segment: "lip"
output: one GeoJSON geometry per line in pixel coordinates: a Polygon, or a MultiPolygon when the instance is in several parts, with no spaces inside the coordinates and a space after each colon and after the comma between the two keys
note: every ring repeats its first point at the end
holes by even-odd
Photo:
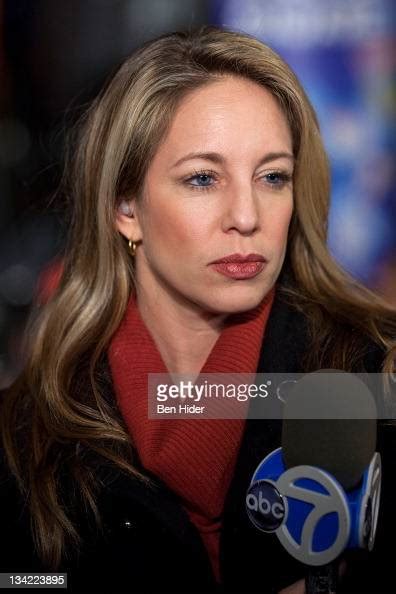
{"type": "Polygon", "coordinates": [[[238,254],[234,254],[212,262],[211,265],[216,271],[225,276],[236,279],[240,279],[240,280],[252,278],[258,275],[263,269],[267,260],[258,254],[250,254],[246,256],[238,254]]]}
{"type": "Polygon", "coordinates": [[[265,258],[259,254],[253,253],[247,255],[243,255],[236,253],[237,254],[232,254],[211,262],[211,264],[228,263],[234,263],[255,262],[266,262],[265,258]]]}

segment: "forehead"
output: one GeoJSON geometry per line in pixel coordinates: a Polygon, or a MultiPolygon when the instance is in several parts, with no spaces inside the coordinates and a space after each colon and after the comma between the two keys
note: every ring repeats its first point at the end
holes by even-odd
{"type": "Polygon", "coordinates": [[[170,152],[176,156],[188,150],[248,153],[269,150],[292,150],[290,129],[286,118],[277,101],[266,88],[250,80],[241,77],[225,76],[189,93],[181,102],[175,112],[172,122],[160,148],[161,152],[170,152]]]}

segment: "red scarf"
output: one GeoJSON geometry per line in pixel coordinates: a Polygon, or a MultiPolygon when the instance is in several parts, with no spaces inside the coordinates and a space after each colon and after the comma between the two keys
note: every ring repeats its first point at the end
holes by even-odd
{"type": "MultiPolygon", "coordinates": [[[[148,399],[148,373],[164,373],[168,372],[154,341],[139,314],[135,299],[131,296],[126,313],[111,342],[108,353],[117,401],[143,466],[162,479],[173,491],[179,495],[190,518],[200,533],[209,555],[216,578],[220,581],[219,562],[219,542],[223,507],[226,494],[229,487],[245,423],[244,419],[197,419],[148,419],[147,405],[148,399]]],[[[246,313],[231,316],[202,368],[201,373],[256,373],[262,339],[275,294],[273,289],[258,307],[246,313]]]]}

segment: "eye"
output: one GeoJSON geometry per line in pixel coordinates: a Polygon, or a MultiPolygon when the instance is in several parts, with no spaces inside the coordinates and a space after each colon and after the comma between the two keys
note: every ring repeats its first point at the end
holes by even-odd
{"type": "Polygon", "coordinates": [[[188,178],[184,180],[185,183],[194,189],[210,189],[215,183],[215,176],[214,172],[208,171],[196,171],[193,175],[188,178]]]}
{"type": "Polygon", "coordinates": [[[292,176],[288,172],[284,171],[274,171],[268,173],[264,175],[261,179],[265,180],[266,183],[276,188],[282,188],[292,180],[292,176]]]}
{"type": "Polygon", "coordinates": [[[210,185],[212,177],[206,174],[199,174],[190,179],[190,183],[193,185],[206,186],[210,185]]]}

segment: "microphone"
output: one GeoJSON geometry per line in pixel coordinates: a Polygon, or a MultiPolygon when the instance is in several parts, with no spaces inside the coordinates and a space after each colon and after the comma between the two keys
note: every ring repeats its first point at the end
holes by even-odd
{"type": "Polygon", "coordinates": [[[285,549],[295,558],[310,567],[306,581],[307,594],[328,594],[336,592],[337,573],[336,560],[345,549],[356,548],[372,549],[374,544],[379,505],[381,481],[381,462],[379,454],[375,452],[376,438],[376,405],[368,388],[360,379],[349,373],[326,370],[308,374],[295,384],[284,406],[282,433],[282,446],[262,460],[253,475],[246,497],[246,507],[249,518],[256,527],[265,532],[274,532],[285,549]]]}

